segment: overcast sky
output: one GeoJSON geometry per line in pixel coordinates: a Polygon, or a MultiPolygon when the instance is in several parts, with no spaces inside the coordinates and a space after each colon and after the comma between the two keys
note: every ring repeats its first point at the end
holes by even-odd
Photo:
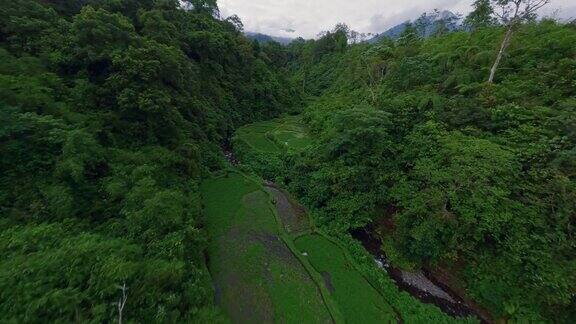
{"type": "MultiPolygon", "coordinates": [[[[244,24],[246,31],[258,32],[275,36],[314,38],[321,31],[330,29],[340,22],[348,24],[351,28],[360,32],[370,33],[380,33],[395,25],[410,19],[414,19],[424,12],[429,12],[436,8],[464,14],[469,13],[472,0],[217,0],[222,14],[225,17],[236,14],[240,17],[244,24]]],[[[551,15],[556,9],[560,10],[557,17],[565,19],[576,16],[576,0],[552,0],[552,4],[542,10],[543,14],[551,15]]]]}

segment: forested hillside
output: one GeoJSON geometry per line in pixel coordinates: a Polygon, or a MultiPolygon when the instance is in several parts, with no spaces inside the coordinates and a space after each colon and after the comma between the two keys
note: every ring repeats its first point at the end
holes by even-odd
{"type": "Polygon", "coordinates": [[[398,289],[350,233],[366,228],[382,242],[382,249],[394,266],[409,270],[420,269],[448,273],[452,284],[490,313],[495,321],[575,323],[576,311],[576,24],[529,16],[498,22],[489,4],[512,2],[479,0],[459,31],[440,27],[430,36],[409,23],[398,40],[383,38],[374,44],[353,42],[355,32],[342,24],[314,40],[298,39],[286,46],[246,39],[239,17],[220,18],[215,0],[1,0],[0,4],[0,323],[77,322],[205,323],[228,322],[231,312],[241,309],[235,320],[261,318],[283,322],[383,322],[475,322],[473,317],[454,318],[398,289]],[[241,165],[229,146],[232,135],[243,125],[283,115],[297,115],[239,129],[233,143],[241,165]],[[290,200],[289,192],[309,210],[290,200]]]}
{"type": "Polygon", "coordinates": [[[505,30],[499,25],[487,24],[470,32],[457,32],[421,39],[415,29],[407,29],[397,41],[383,40],[374,45],[362,44],[347,46],[347,30],[341,26],[317,40],[294,42],[276,56],[288,56],[286,64],[294,73],[294,81],[311,100],[303,116],[319,141],[303,152],[273,159],[253,159],[255,167],[267,176],[276,176],[311,209],[318,223],[333,233],[342,233],[371,224],[383,241],[383,249],[394,263],[408,269],[422,267],[448,270],[469,295],[493,313],[494,317],[536,322],[573,322],[575,318],[576,266],[576,26],[544,20],[519,25],[492,83],[486,82],[505,30]]]}
{"type": "Polygon", "coordinates": [[[0,322],[111,322],[118,318],[117,302],[122,299],[121,285],[127,287],[127,299],[123,309],[124,318],[143,323],[209,321],[219,314],[213,307],[213,292],[203,253],[207,238],[203,225],[197,186],[201,174],[223,166],[219,144],[233,128],[248,121],[270,118],[292,106],[296,96],[290,92],[289,82],[269,64],[269,60],[243,36],[237,20],[214,19],[214,1],[192,1],[195,9],[184,11],[177,1],[96,0],[90,1],[12,0],[0,2],[0,281],[0,322]]]}

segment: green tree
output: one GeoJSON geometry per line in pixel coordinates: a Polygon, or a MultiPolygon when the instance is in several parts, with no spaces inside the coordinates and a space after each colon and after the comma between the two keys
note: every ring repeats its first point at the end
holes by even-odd
{"type": "Polygon", "coordinates": [[[411,168],[406,177],[394,187],[394,196],[403,211],[398,215],[399,237],[406,250],[413,254],[414,260],[440,261],[444,258],[451,259],[457,257],[459,253],[472,251],[488,236],[497,241],[501,239],[511,219],[510,211],[513,207],[508,184],[516,179],[519,171],[519,165],[512,154],[500,146],[485,140],[471,138],[458,133],[445,132],[440,126],[428,122],[410,135],[405,147],[403,160],[411,161],[411,168]]]}
{"type": "MultiPolygon", "coordinates": [[[[217,322],[223,319],[214,304],[214,297],[203,254],[207,239],[200,214],[200,199],[197,190],[201,175],[224,166],[219,144],[233,126],[259,118],[270,118],[279,113],[280,107],[290,107],[293,99],[280,69],[261,53],[256,56],[250,43],[230,21],[221,21],[215,17],[215,1],[201,1],[195,10],[184,10],[177,1],[94,0],[60,1],[15,0],[0,2],[0,171],[0,254],[4,262],[0,265],[0,322],[114,322],[118,317],[117,303],[121,284],[129,287],[128,301],[123,311],[125,322],[217,322]]],[[[281,51],[269,50],[279,61],[283,61],[281,51]]]]}
{"type": "Polygon", "coordinates": [[[193,10],[200,13],[204,13],[212,15],[217,15],[219,14],[219,10],[217,6],[217,1],[215,0],[184,0],[184,2],[188,4],[192,10],[193,10]]]}
{"type": "Polygon", "coordinates": [[[89,65],[94,75],[98,75],[104,72],[109,64],[114,53],[125,51],[136,36],[134,27],[128,18],[118,13],[110,13],[103,9],[95,9],[89,6],[83,8],[79,14],[74,17],[74,21],[72,27],[72,32],[74,36],[74,41],[77,47],[76,50],[77,60],[82,61],[89,65]]]}
{"type": "Polygon", "coordinates": [[[432,18],[425,12],[426,13],[423,13],[411,24],[415,29],[417,33],[420,37],[427,37],[428,35],[429,26],[432,18]]]}
{"type": "Polygon", "coordinates": [[[139,21],[142,26],[141,34],[159,43],[167,45],[179,46],[178,32],[175,25],[164,18],[164,12],[160,10],[153,10],[149,11],[142,11],[139,16],[139,21]]]}
{"type": "Polygon", "coordinates": [[[494,9],[490,0],[475,0],[473,4],[473,9],[466,17],[463,23],[465,27],[471,30],[475,30],[483,28],[490,27],[496,25],[496,20],[494,17],[494,9]]]}
{"type": "Polygon", "coordinates": [[[416,44],[421,38],[420,33],[418,29],[414,24],[408,23],[406,27],[398,39],[398,44],[402,46],[410,46],[416,44]]]}
{"type": "Polygon", "coordinates": [[[499,50],[490,72],[488,83],[493,83],[498,67],[510,43],[513,34],[518,25],[530,19],[534,19],[537,11],[549,3],[551,0],[491,0],[501,9],[497,11],[497,15],[505,27],[506,31],[499,50]]]}

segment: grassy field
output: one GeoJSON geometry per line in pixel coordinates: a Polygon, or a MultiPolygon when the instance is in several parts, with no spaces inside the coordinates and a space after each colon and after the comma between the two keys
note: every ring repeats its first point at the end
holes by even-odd
{"type": "Polygon", "coordinates": [[[209,256],[209,268],[215,284],[217,301],[234,323],[328,323],[332,321],[316,283],[280,237],[280,228],[276,222],[269,196],[257,183],[238,173],[231,172],[227,176],[204,181],[201,187],[207,226],[211,237],[208,250],[209,256]]]}
{"type": "MultiPolygon", "coordinates": [[[[279,322],[284,323],[319,323],[335,321],[339,323],[384,323],[397,321],[393,311],[384,299],[349,263],[340,247],[318,235],[306,235],[294,242],[293,238],[300,234],[312,232],[313,228],[305,210],[289,197],[288,193],[272,186],[265,187],[239,173],[229,172],[227,176],[205,180],[201,186],[206,222],[212,240],[209,244],[209,268],[215,283],[217,302],[234,322],[249,323],[279,322]],[[320,239],[317,246],[312,246],[315,239],[320,239]]],[[[264,156],[306,148],[312,141],[299,117],[290,116],[246,126],[238,130],[234,141],[241,141],[248,150],[264,156]]]]}
{"type": "Polygon", "coordinates": [[[243,141],[251,147],[254,151],[272,153],[283,152],[287,150],[297,150],[302,149],[311,144],[311,140],[307,133],[304,125],[299,116],[290,116],[248,125],[239,129],[236,134],[237,140],[243,141]]]}
{"type": "Polygon", "coordinates": [[[300,236],[295,242],[296,246],[301,252],[306,254],[308,259],[312,265],[323,277],[347,323],[389,323],[396,322],[394,310],[355,268],[347,258],[340,247],[318,234],[300,236]]]}
{"type": "MultiPolygon", "coordinates": [[[[234,171],[228,171],[226,175],[205,180],[200,187],[204,206],[205,222],[211,238],[208,249],[209,260],[208,264],[215,286],[217,302],[234,323],[376,323],[389,323],[403,321],[448,323],[457,322],[433,306],[423,304],[406,293],[401,293],[391,280],[384,285],[373,276],[374,272],[386,276],[372,264],[361,264],[351,258],[347,248],[317,232],[304,207],[300,206],[287,192],[272,184],[264,185],[260,179],[253,179],[234,171]]],[[[270,159],[285,152],[302,149],[313,143],[299,117],[284,117],[275,120],[248,125],[238,131],[234,140],[249,158],[263,159],[264,163],[270,163],[270,159]]]]}

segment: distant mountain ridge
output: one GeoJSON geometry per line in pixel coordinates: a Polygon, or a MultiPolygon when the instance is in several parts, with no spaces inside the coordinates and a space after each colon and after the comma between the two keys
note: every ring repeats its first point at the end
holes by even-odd
{"type": "MultiPolygon", "coordinates": [[[[451,31],[459,29],[461,25],[460,17],[448,10],[442,11],[435,11],[431,13],[425,13],[420,17],[413,20],[408,20],[393,27],[382,33],[376,35],[367,41],[370,43],[376,43],[385,37],[393,39],[398,39],[405,30],[409,24],[414,24],[418,23],[422,25],[423,29],[421,35],[423,37],[428,37],[434,34],[437,30],[436,22],[443,20],[449,22],[446,27],[451,31]]],[[[283,45],[287,45],[296,39],[294,38],[273,36],[255,32],[245,31],[244,35],[250,39],[257,40],[262,43],[277,42],[283,45]]]]}
{"type": "Polygon", "coordinates": [[[412,21],[408,20],[391,28],[384,32],[373,37],[373,38],[367,41],[370,43],[375,43],[385,37],[397,40],[407,27],[410,24],[415,24],[419,19],[423,19],[424,31],[422,37],[428,37],[434,34],[437,28],[436,22],[442,20],[448,21],[453,23],[447,24],[449,30],[457,30],[461,25],[459,16],[447,10],[430,13],[432,14],[426,14],[419,18],[412,21]]]}
{"type": "Polygon", "coordinates": [[[283,37],[272,36],[260,33],[252,32],[244,32],[245,36],[249,38],[250,39],[256,40],[262,43],[273,42],[277,42],[283,45],[286,45],[290,43],[294,40],[293,38],[283,37]]]}

